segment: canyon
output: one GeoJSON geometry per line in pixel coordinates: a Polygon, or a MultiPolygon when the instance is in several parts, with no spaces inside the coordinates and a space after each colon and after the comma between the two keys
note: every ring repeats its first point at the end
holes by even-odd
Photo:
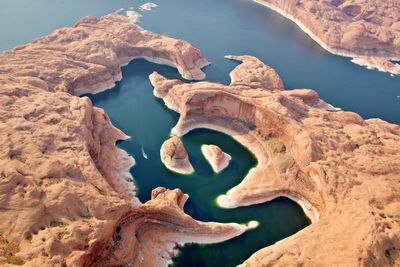
{"type": "MultiPolygon", "coordinates": [[[[319,1],[307,0],[252,0],[275,11],[296,23],[301,29],[326,50],[337,55],[354,58],[356,64],[361,61],[368,61],[368,67],[395,75],[399,75],[399,64],[390,62],[391,60],[396,61],[400,61],[400,3],[395,0],[382,1],[376,0],[323,0],[319,1]]],[[[364,66],[366,64],[358,64],[364,66]]]]}
{"type": "MultiPolygon", "coordinates": [[[[127,17],[111,14],[101,18],[85,17],[71,28],[60,29],[49,35],[0,54],[0,200],[2,220],[0,224],[0,264],[24,264],[32,266],[108,266],[123,265],[146,266],[166,266],[175,254],[176,245],[187,243],[215,243],[235,237],[250,228],[263,227],[254,220],[245,225],[196,221],[183,212],[183,208],[188,196],[179,189],[154,188],[149,202],[141,203],[136,196],[134,180],[129,171],[135,163],[134,159],[114,144],[130,137],[113,126],[105,112],[93,106],[89,98],[79,96],[112,88],[122,78],[121,66],[136,58],[176,67],[184,79],[201,81],[205,76],[201,68],[209,64],[200,51],[184,41],[152,33],[132,24],[127,17]]],[[[311,225],[296,234],[258,251],[244,262],[243,266],[281,265],[385,266],[399,264],[400,183],[400,127],[378,119],[365,120],[355,113],[341,111],[320,99],[317,93],[310,89],[285,90],[283,82],[275,70],[253,56],[227,56],[228,59],[242,62],[230,74],[230,85],[208,82],[185,83],[180,80],[170,80],[156,73],[150,76],[155,96],[162,99],[168,108],[180,113],[180,119],[172,131],[172,144],[181,144],[180,137],[196,128],[207,128],[227,133],[245,146],[256,156],[258,163],[239,184],[216,199],[222,208],[232,208],[260,203],[284,196],[296,201],[312,221],[311,225]]],[[[178,154],[186,158],[187,154],[182,145],[178,147],[178,154]]],[[[393,59],[385,49],[377,57],[393,59]]],[[[369,49],[359,53],[369,57],[369,49]]]]}
{"type": "Polygon", "coordinates": [[[162,98],[166,106],[180,114],[178,122],[171,131],[173,135],[182,136],[195,128],[206,128],[226,133],[248,148],[257,158],[258,163],[241,182],[216,200],[221,207],[232,208],[262,203],[283,196],[296,201],[312,221],[311,225],[299,232],[253,254],[242,266],[361,266],[389,266],[399,264],[400,210],[399,184],[400,180],[400,126],[377,119],[365,120],[355,113],[341,111],[324,102],[313,89],[284,90],[282,81],[276,72],[253,56],[226,56],[230,59],[243,62],[231,72],[231,85],[209,82],[184,83],[179,80],[170,80],[155,72],[149,76],[156,97],[162,98]]]}
{"type": "Polygon", "coordinates": [[[0,54],[0,207],[0,264],[36,266],[113,266],[117,265],[152,266],[167,265],[173,255],[176,245],[188,242],[210,243],[223,241],[243,233],[248,227],[237,224],[204,223],[196,221],[182,211],[188,196],[178,189],[171,190],[163,188],[154,188],[151,200],[143,204],[137,198],[133,178],[129,171],[135,162],[133,158],[115,145],[117,140],[126,140],[128,136],[112,125],[109,118],[102,109],[94,107],[88,97],[77,97],[82,94],[99,92],[111,88],[122,78],[121,66],[136,58],[143,58],[150,61],[175,66],[182,76],[188,79],[200,79],[205,76],[201,69],[208,63],[198,50],[186,42],[152,33],[130,23],[128,17],[111,14],[101,18],[85,17],[70,28],[58,29],[49,35],[0,54]]]}

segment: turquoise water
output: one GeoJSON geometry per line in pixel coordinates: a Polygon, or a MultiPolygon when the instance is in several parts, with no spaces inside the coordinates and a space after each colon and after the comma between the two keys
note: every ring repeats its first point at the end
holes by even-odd
{"type": "Polygon", "coordinates": [[[260,249],[296,232],[310,223],[299,206],[289,199],[281,198],[269,203],[228,210],[218,208],[215,203],[216,198],[240,182],[251,167],[256,165],[256,161],[247,150],[227,135],[213,131],[201,129],[193,131],[182,138],[196,172],[189,176],[179,175],[169,171],[162,165],[159,155],[159,149],[178,119],[178,115],[165,107],[161,100],[155,98],[152,94],[152,88],[147,77],[153,70],[157,71],[170,78],[177,78],[177,71],[171,67],[160,66],[138,59],[122,69],[124,79],[113,89],[90,97],[96,105],[105,109],[116,126],[133,136],[132,140],[121,142],[120,147],[133,154],[137,163],[132,172],[139,189],[138,196],[143,201],[147,201],[150,196],[151,190],[158,186],[163,186],[169,188],[180,188],[191,196],[185,206],[186,213],[199,220],[208,221],[246,223],[252,219],[261,222],[258,228],[232,240],[217,245],[207,246],[190,245],[184,248],[177,259],[176,266],[235,266],[241,263],[254,252],[260,249]],[[228,167],[218,175],[214,173],[202,155],[200,149],[201,144],[214,143],[231,155],[233,159],[228,167]],[[148,157],[147,161],[142,155],[142,146],[148,157]]]}
{"type": "MultiPolygon", "coordinates": [[[[190,176],[182,176],[171,173],[162,166],[159,156],[159,149],[178,119],[178,115],[165,108],[162,102],[152,96],[152,89],[147,77],[154,69],[170,78],[179,77],[175,69],[156,65],[139,60],[123,68],[124,79],[113,89],[91,97],[94,104],[106,110],[114,124],[133,138],[118,144],[135,157],[137,164],[131,171],[139,188],[139,197],[143,202],[149,199],[151,190],[158,186],[173,188],[179,187],[191,196],[185,208],[187,213],[199,220],[242,223],[257,219],[261,223],[258,228],[232,240],[220,244],[204,246],[193,245],[185,247],[175,261],[175,266],[236,266],[260,248],[271,244],[307,226],[309,222],[298,205],[287,199],[281,198],[268,203],[230,210],[219,209],[215,204],[216,197],[241,181],[249,169],[257,163],[247,150],[226,135],[208,130],[195,130],[183,138],[196,173],[190,176]],[[205,143],[214,143],[233,156],[230,166],[219,175],[215,175],[200,153],[200,145],[205,143]],[[141,146],[149,156],[148,160],[142,158],[141,146]]],[[[395,78],[383,73],[367,70],[353,64],[348,59],[330,55],[319,47],[291,22],[269,10],[248,0],[162,0],[154,2],[160,6],[150,12],[144,12],[140,24],[146,28],[155,32],[187,40],[200,49],[213,64],[206,68],[207,80],[229,83],[228,73],[237,65],[233,62],[223,59],[224,54],[254,54],[279,72],[287,88],[315,88],[324,100],[342,109],[357,112],[365,118],[379,117],[394,123],[400,123],[400,77],[395,78]]],[[[56,28],[73,25],[76,20],[85,15],[102,15],[121,8],[137,7],[146,1],[111,0],[0,0],[0,50],[8,49],[18,44],[27,42],[56,28]]]]}

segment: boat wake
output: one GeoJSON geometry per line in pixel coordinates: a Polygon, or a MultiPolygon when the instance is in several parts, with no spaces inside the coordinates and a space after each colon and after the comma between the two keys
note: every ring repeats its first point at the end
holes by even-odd
{"type": "Polygon", "coordinates": [[[141,146],[142,154],[143,158],[148,159],[148,157],[144,149],[143,145],[141,146]]]}

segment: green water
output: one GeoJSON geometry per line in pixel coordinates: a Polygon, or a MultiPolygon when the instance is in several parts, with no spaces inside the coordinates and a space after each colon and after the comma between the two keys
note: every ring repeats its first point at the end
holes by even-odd
{"type": "MultiPolygon", "coordinates": [[[[162,102],[152,96],[152,88],[147,77],[154,69],[170,78],[179,77],[175,69],[155,65],[141,60],[134,62],[123,68],[124,79],[113,89],[91,97],[94,104],[105,109],[114,124],[133,137],[132,140],[122,142],[118,145],[136,158],[137,164],[131,171],[139,190],[139,197],[143,202],[149,199],[151,190],[158,186],[180,188],[191,196],[185,208],[187,213],[199,220],[241,223],[256,220],[260,222],[260,227],[239,237],[220,244],[204,246],[190,245],[182,249],[174,264],[178,266],[234,266],[241,263],[259,248],[269,245],[307,226],[309,222],[298,205],[288,199],[282,198],[263,204],[229,210],[219,209],[215,204],[215,198],[240,182],[249,170],[256,162],[246,149],[227,136],[213,131],[197,130],[186,135],[183,140],[196,171],[193,176],[180,176],[167,171],[160,162],[159,149],[178,119],[178,115],[165,108],[162,102]],[[205,143],[214,143],[233,156],[231,163],[222,173],[215,175],[200,153],[200,145],[205,143]],[[142,157],[141,146],[148,155],[148,161],[142,157]]],[[[362,68],[353,64],[348,59],[328,54],[292,23],[279,15],[249,0],[153,0],[160,6],[150,12],[144,12],[140,24],[148,30],[187,40],[200,49],[212,65],[206,68],[207,80],[228,83],[230,71],[237,65],[233,62],[223,59],[224,54],[248,54],[255,55],[278,71],[284,81],[286,88],[315,88],[323,100],[343,109],[356,112],[366,118],[378,117],[394,123],[400,123],[400,78],[362,68]]],[[[121,8],[137,7],[147,1],[111,0],[0,0],[0,50],[9,49],[21,43],[27,42],[54,29],[64,26],[70,26],[84,15],[102,15],[121,8]]]]}
{"type": "Polygon", "coordinates": [[[185,212],[195,218],[204,221],[248,223],[252,219],[260,222],[259,227],[246,233],[239,237],[220,244],[203,246],[195,245],[185,246],[175,261],[175,266],[235,266],[241,263],[257,250],[273,243],[296,232],[310,223],[299,206],[287,198],[280,198],[268,203],[233,209],[221,209],[214,203],[217,197],[239,183],[247,173],[250,168],[256,165],[256,160],[247,149],[228,136],[218,132],[202,129],[195,130],[186,135],[182,139],[189,154],[190,160],[196,171],[193,175],[188,176],[176,174],[166,169],[160,161],[159,150],[164,140],[168,138],[171,129],[175,124],[179,115],[167,109],[161,100],[155,98],[152,94],[152,86],[146,77],[154,70],[170,78],[178,78],[176,70],[168,67],[160,66],[141,60],[133,62],[123,69],[124,79],[113,89],[90,97],[95,104],[105,109],[115,125],[127,133],[133,135],[131,140],[119,143],[120,147],[133,154],[138,164],[131,170],[139,189],[138,196],[143,201],[147,201],[150,197],[151,190],[158,186],[163,186],[169,188],[180,188],[191,196],[185,206],[185,212]],[[208,163],[202,155],[200,148],[202,144],[216,144],[233,157],[227,169],[218,174],[214,174],[208,163]],[[142,146],[147,155],[147,160],[142,155],[142,146]]]}

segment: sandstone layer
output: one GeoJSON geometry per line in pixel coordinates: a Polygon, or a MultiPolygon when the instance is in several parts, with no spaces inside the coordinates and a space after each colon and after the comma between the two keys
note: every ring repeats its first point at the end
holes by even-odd
{"type": "Polygon", "coordinates": [[[370,64],[379,63],[371,67],[376,69],[394,74],[399,74],[392,71],[391,67],[386,68],[390,63],[383,64],[370,59],[370,57],[386,61],[391,60],[400,61],[400,2],[396,0],[322,0],[318,1],[312,0],[252,0],[272,9],[296,23],[299,27],[326,50],[334,54],[355,58],[366,58],[370,64]]]}
{"type": "Polygon", "coordinates": [[[229,161],[231,160],[231,156],[228,154],[222,151],[218,146],[214,145],[201,145],[201,150],[204,156],[207,160],[215,173],[219,173],[229,165],[229,161]]]}
{"type": "Polygon", "coordinates": [[[172,136],[172,137],[165,141],[161,147],[160,154],[161,160],[165,166],[167,168],[172,171],[182,174],[193,174],[194,170],[189,160],[188,154],[180,138],[176,136],[172,136]]]}
{"type": "Polygon", "coordinates": [[[46,81],[48,90],[67,92],[74,95],[80,95],[88,93],[96,93],[114,87],[115,82],[122,79],[121,65],[126,65],[133,59],[142,58],[155,63],[168,65],[177,68],[183,78],[190,80],[204,79],[205,75],[200,69],[210,63],[202,56],[200,51],[192,46],[188,42],[167,37],[149,32],[129,22],[127,17],[112,14],[104,17],[100,20],[94,17],[85,17],[73,27],[59,29],[49,35],[38,39],[29,44],[19,46],[10,51],[3,52],[0,56],[0,72],[12,74],[19,77],[35,77],[46,81]]]}
{"type": "Polygon", "coordinates": [[[399,264],[400,240],[400,147],[400,127],[378,119],[365,120],[355,113],[332,110],[331,106],[320,100],[317,93],[310,89],[298,89],[287,91],[278,85],[281,81],[274,71],[255,58],[247,56],[229,57],[244,62],[231,73],[232,81],[230,85],[208,82],[184,83],[178,80],[169,80],[154,72],[150,77],[155,95],[162,98],[168,108],[180,113],[180,118],[172,133],[181,136],[196,128],[209,128],[229,134],[245,146],[256,156],[258,163],[239,184],[217,199],[222,207],[231,208],[265,202],[281,196],[288,197],[299,203],[312,222],[310,226],[291,236],[257,252],[245,261],[244,266],[387,266],[399,264]],[[237,81],[252,81],[249,84],[237,81]]]}
{"type": "Polygon", "coordinates": [[[182,75],[189,79],[204,77],[200,68],[208,63],[197,50],[186,42],[151,33],[129,23],[129,18],[112,14],[99,19],[86,16],[73,27],[60,29],[31,43],[0,54],[0,265],[24,264],[28,266],[166,266],[176,243],[192,241],[206,243],[224,240],[242,233],[246,227],[235,224],[202,223],[194,220],[181,211],[187,196],[178,190],[155,189],[149,202],[142,205],[135,195],[135,189],[129,169],[134,163],[134,159],[115,146],[115,141],[126,139],[126,135],[114,127],[103,110],[93,107],[89,98],[73,96],[101,91],[113,86],[121,77],[120,66],[135,58],[144,58],[151,61],[176,66],[182,75]]]}

